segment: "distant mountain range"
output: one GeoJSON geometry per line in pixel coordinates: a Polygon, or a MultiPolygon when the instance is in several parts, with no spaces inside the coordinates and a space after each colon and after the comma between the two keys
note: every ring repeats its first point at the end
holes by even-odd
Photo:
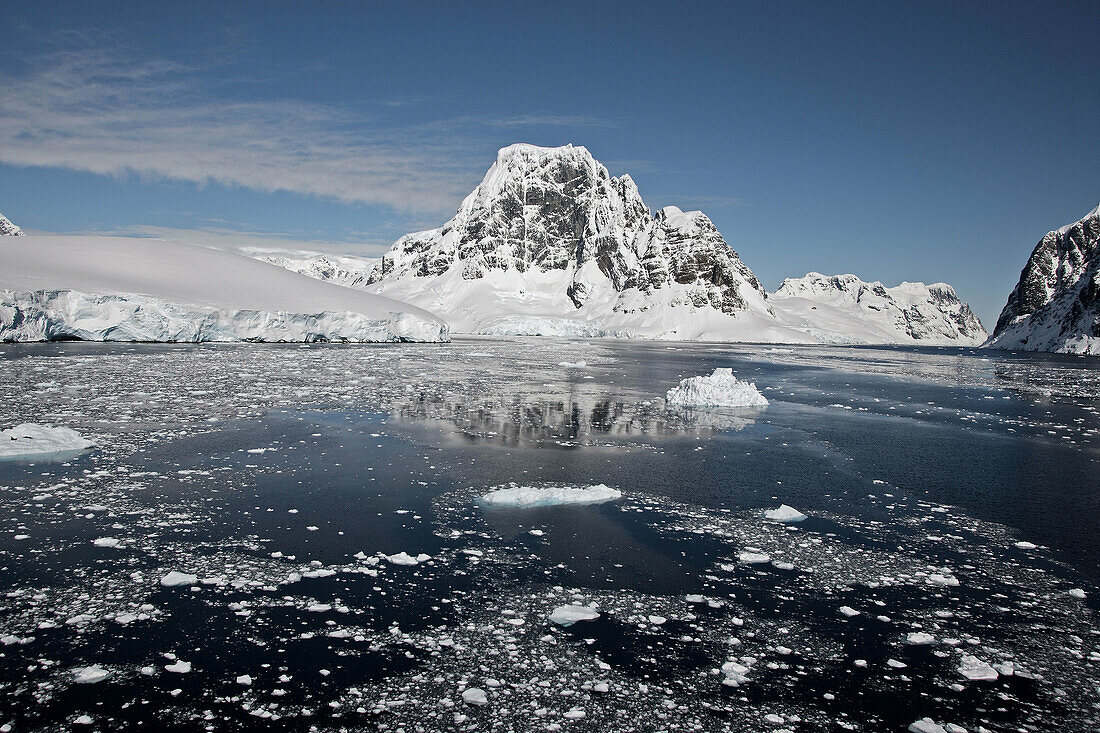
{"type": "MultiPolygon", "coordinates": [[[[444,317],[453,332],[507,335],[599,336],[802,343],[984,345],[992,348],[1100,354],[1100,205],[1078,221],[1048,233],[1035,248],[990,338],[973,312],[949,284],[902,283],[894,288],[848,275],[811,274],[786,280],[770,295],[705,214],[669,206],[651,213],[630,176],[613,177],[585,148],[568,145],[551,149],[518,143],[502,149],[482,181],[443,227],[402,236],[382,258],[310,254],[258,254],[254,257],[322,281],[385,296],[444,317]]],[[[0,236],[23,236],[20,229],[0,214],[0,236]]]]}
{"type": "Polygon", "coordinates": [[[891,289],[847,275],[829,278],[814,273],[788,282],[772,296],[704,213],[668,206],[652,214],[629,175],[614,177],[584,148],[567,145],[553,149],[518,143],[502,149],[479,186],[462,203],[454,217],[440,228],[407,235],[398,240],[370,273],[367,288],[441,314],[457,332],[575,336],[633,336],[650,338],[829,343],[909,343],[978,345],[987,337],[979,321],[948,285],[907,283],[891,289]]]}

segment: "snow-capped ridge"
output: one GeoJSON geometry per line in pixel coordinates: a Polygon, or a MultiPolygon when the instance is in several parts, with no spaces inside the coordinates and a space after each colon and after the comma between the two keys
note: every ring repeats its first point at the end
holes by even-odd
{"type": "Polygon", "coordinates": [[[810,271],[804,278],[787,278],[771,296],[770,303],[780,319],[789,325],[815,335],[822,341],[836,343],[920,343],[976,346],[985,340],[986,333],[980,321],[967,304],[959,299],[953,287],[946,283],[904,282],[889,288],[877,281],[865,282],[854,274],[828,275],[810,271]]]}
{"type": "MultiPolygon", "coordinates": [[[[612,177],[585,147],[569,145],[551,148],[519,143],[502,148],[479,185],[464,199],[454,217],[442,227],[401,237],[370,274],[370,292],[391,294],[445,314],[457,330],[482,333],[500,331],[503,321],[513,325],[535,318],[573,321],[586,331],[670,338],[759,338],[769,329],[784,332],[769,309],[764,288],[702,211],[685,212],[671,205],[653,214],[629,176],[612,177]]],[[[804,341],[806,337],[791,331],[788,339],[764,339],[804,341]]]]}
{"type": "Polygon", "coordinates": [[[1081,219],[1048,232],[1034,248],[999,318],[993,335],[985,345],[991,348],[1090,354],[1100,354],[1100,203],[1081,219]]]}
{"type": "Polygon", "coordinates": [[[0,236],[24,236],[24,232],[18,226],[13,223],[2,214],[0,214],[0,236]]]}

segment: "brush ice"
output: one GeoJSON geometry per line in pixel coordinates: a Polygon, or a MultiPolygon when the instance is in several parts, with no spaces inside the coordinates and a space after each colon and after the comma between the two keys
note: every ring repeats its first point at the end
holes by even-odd
{"type": "Polygon", "coordinates": [[[622,495],[620,491],[601,484],[584,487],[511,487],[492,491],[481,497],[481,501],[488,506],[497,507],[522,508],[574,504],[596,504],[620,499],[622,495]]]}
{"type": "Polygon", "coordinates": [[[31,341],[69,339],[101,341],[361,341],[448,341],[448,326],[430,313],[392,299],[313,279],[270,264],[237,254],[159,240],[121,237],[31,236],[0,239],[0,341],[31,341]]]}
{"type": "Polygon", "coordinates": [[[666,393],[666,400],[670,405],[682,407],[752,407],[765,406],[769,403],[753,383],[738,380],[732,373],[731,368],[717,368],[710,376],[698,376],[685,379],[666,393]]]}
{"type": "Polygon", "coordinates": [[[69,453],[82,450],[92,446],[93,442],[85,438],[70,428],[49,426],[30,423],[24,423],[7,430],[0,430],[0,459],[35,457],[69,453]]]}
{"type": "Polygon", "coordinates": [[[775,509],[764,510],[763,517],[773,521],[786,523],[793,522],[799,522],[805,520],[807,516],[790,506],[783,503],[781,506],[775,509]]]}
{"type": "Polygon", "coordinates": [[[568,627],[580,621],[586,621],[598,619],[601,613],[590,607],[572,604],[559,606],[553,610],[548,617],[549,621],[560,626],[568,627]]]}

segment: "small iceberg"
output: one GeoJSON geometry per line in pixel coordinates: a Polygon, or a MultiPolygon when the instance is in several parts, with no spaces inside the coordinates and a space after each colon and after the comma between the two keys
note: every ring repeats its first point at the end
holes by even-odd
{"type": "Polygon", "coordinates": [[[494,490],[481,497],[481,502],[489,507],[510,508],[525,508],[564,505],[583,505],[603,503],[620,499],[622,495],[620,491],[601,484],[584,487],[566,487],[558,486],[536,487],[512,487],[494,490]]]}
{"type": "Polygon", "coordinates": [[[69,428],[28,423],[24,423],[7,430],[0,430],[0,460],[9,459],[43,458],[56,456],[61,458],[93,446],[93,441],[86,439],[77,432],[69,428]]]}
{"type": "Polygon", "coordinates": [[[760,407],[768,405],[768,401],[756,387],[754,383],[741,381],[734,377],[730,368],[716,368],[710,376],[697,376],[681,380],[678,386],[671,388],[666,394],[666,401],[670,406],[683,407],[760,407]]]}
{"type": "Polygon", "coordinates": [[[600,617],[600,613],[591,607],[572,604],[560,606],[554,609],[548,617],[549,621],[557,625],[564,627],[568,627],[580,621],[587,621],[594,620],[600,617]]]}
{"type": "Polygon", "coordinates": [[[790,506],[783,503],[779,508],[766,510],[762,513],[764,518],[772,521],[785,523],[798,522],[805,520],[807,516],[790,506]]]}

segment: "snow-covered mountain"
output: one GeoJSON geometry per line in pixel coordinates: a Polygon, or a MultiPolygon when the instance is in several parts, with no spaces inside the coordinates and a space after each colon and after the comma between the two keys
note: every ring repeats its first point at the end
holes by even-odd
{"type": "Polygon", "coordinates": [[[300,255],[292,254],[255,254],[245,251],[244,253],[270,263],[315,279],[349,287],[364,287],[372,270],[378,262],[378,258],[369,258],[346,255],[339,255],[304,253],[300,255]]]}
{"type": "Polygon", "coordinates": [[[944,283],[926,284],[905,282],[895,287],[885,287],[879,282],[865,282],[851,274],[828,276],[810,272],[805,277],[788,279],[770,296],[770,301],[780,320],[826,343],[904,343],[964,345],[980,345],[987,337],[985,329],[966,303],[960,300],[951,286],[944,283]]]}
{"type": "Polygon", "coordinates": [[[992,348],[1075,353],[1100,354],[1100,204],[1080,220],[1047,233],[1036,246],[1022,272],[1019,280],[999,318],[993,336],[986,345],[992,348]]]}
{"type": "Polygon", "coordinates": [[[502,149],[479,186],[462,203],[455,216],[442,227],[403,236],[371,272],[368,290],[411,302],[444,315],[457,332],[545,335],[627,335],[684,339],[809,341],[807,335],[780,325],[769,307],[764,287],[701,211],[684,212],[671,205],[652,215],[630,176],[613,177],[585,148],[568,145],[552,149],[519,143],[502,149]]]}
{"type": "Polygon", "coordinates": [[[0,236],[24,236],[24,234],[20,228],[14,224],[0,213],[0,236]]]}
{"type": "Polygon", "coordinates": [[[243,255],[161,240],[136,238],[67,236],[30,236],[0,240],[0,342],[69,339],[124,341],[439,341],[448,339],[447,324],[426,311],[380,296],[312,279],[243,255]]]}

